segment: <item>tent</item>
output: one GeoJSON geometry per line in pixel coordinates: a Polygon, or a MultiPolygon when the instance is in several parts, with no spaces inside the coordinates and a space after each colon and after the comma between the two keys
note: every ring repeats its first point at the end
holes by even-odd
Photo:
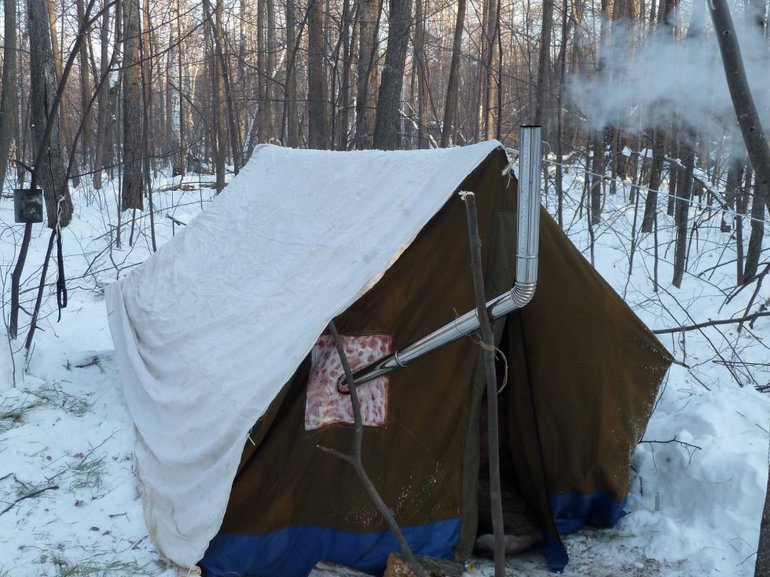
{"type": "MultiPolygon", "coordinates": [[[[207,576],[304,577],[317,560],[337,562],[371,572],[379,572],[396,544],[349,465],[319,447],[349,451],[352,439],[349,397],[338,393],[334,384],[340,366],[324,328],[334,319],[355,367],[406,346],[474,306],[465,215],[457,190],[476,192],[488,295],[510,290],[515,273],[516,179],[505,170],[509,159],[497,141],[465,147],[423,151],[311,151],[262,146],[231,184],[187,227],[138,268],[107,289],[107,307],[126,404],[136,429],[136,471],[149,533],[160,551],[179,566],[200,564],[207,576]]],[[[496,323],[495,332],[509,365],[508,383],[500,399],[508,483],[533,510],[544,534],[545,553],[551,567],[558,570],[568,560],[558,534],[589,524],[609,527],[621,516],[628,485],[629,457],[644,430],[660,382],[671,361],[667,352],[543,211],[540,238],[540,280],[532,303],[496,323]]],[[[477,533],[480,447],[480,416],[484,385],[477,366],[480,348],[467,337],[424,356],[407,367],[360,387],[365,423],[363,462],[416,553],[448,558],[469,556],[477,533]]]]}

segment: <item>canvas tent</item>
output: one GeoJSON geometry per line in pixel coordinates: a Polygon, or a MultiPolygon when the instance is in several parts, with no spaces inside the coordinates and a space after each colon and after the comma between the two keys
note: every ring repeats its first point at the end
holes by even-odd
{"type": "MultiPolygon", "coordinates": [[[[348,464],[320,450],[320,446],[348,451],[352,439],[348,399],[332,386],[340,365],[323,330],[334,319],[354,363],[365,363],[414,341],[474,306],[464,209],[457,190],[476,192],[488,294],[510,290],[514,275],[516,179],[502,173],[509,162],[500,144],[493,141],[467,147],[413,152],[325,152],[261,146],[241,173],[189,226],[137,269],[107,289],[107,305],[125,400],[136,430],[136,470],[149,531],[160,551],[182,567],[200,562],[206,575],[304,576],[317,560],[335,561],[376,573],[396,544],[348,464]]],[[[629,454],[643,432],[659,384],[670,362],[668,353],[543,212],[541,234],[540,281],[532,303],[496,324],[496,334],[509,362],[509,381],[502,399],[506,462],[514,475],[509,481],[534,511],[543,529],[546,555],[553,569],[567,562],[558,534],[588,524],[611,525],[620,517],[628,487],[629,454]]],[[[417,553],[445,557],[469,555],[477,530],[480,439],[478,426],[484,385],[476,368],[480,348],[470,339],[461,339],[363,387],[365,466],[417,553]]]]}

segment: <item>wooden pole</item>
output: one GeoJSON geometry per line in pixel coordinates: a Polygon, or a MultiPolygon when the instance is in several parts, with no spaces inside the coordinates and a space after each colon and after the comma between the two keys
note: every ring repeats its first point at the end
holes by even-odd
{"type": "Polygon", "coordinates": [[[494,551],[495,577],[505,577],[505,551],[500,470],[500,450],[498,418],[497,383],[495,364],[495,355],[494,336],[485,300],[481,250],[481,242],[478,230],[478,220],[474,194],[470,192],[460,192],[465,203],[471,254],[471,264],[475,296],[476,312],[479,320],[482,351],[486,384],[488,419],[488,441],[491,515],[494,537],[494,551]]]}

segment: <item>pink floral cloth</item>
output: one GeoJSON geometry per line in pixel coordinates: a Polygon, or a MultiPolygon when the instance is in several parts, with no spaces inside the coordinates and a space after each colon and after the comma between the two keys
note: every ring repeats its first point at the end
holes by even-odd
{"type": "MultiPolygon", "coordinates": [[[[305,430],[314,430],[335,423],[354,423],[352,405],[350,395],[338,393],[337,384],[344,371],[332,337],[325,335],[318,338],[312,350],[311,370],[308,383],[305,418],[305,430]]],[[[344,349],[352,370],[364,367],[392,352],[392,337],[388,335],[368,335],[364,336],[341,336],[344,349]]],[[[361,407],[362,421],[365,426],[385,426],[387,421],[389,376],[386,375],[357,387],[361,407]]]]}

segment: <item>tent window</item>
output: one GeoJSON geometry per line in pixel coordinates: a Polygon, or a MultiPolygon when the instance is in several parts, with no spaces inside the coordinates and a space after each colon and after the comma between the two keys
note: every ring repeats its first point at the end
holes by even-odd
{"type": "MultiPolygon", "coordinates": [[[[322,335],[317,341],[312,349],[310,375],[308,381],[305,415],[305,430],[314,430],[335,423],[354,423],[350,395],[340,394],[337,389],[337,382],[344,372],[331,335],[322,335]]],[[[387,425],[389,376],[385,375],[358,387],[363,424],[367,426],[381,427],[387,425]]],[[[363,336],[342,336],[345,353],[353,370],[363,367],[392,352],[392,337],[388,335],[367,335],[363,336]]]]}

